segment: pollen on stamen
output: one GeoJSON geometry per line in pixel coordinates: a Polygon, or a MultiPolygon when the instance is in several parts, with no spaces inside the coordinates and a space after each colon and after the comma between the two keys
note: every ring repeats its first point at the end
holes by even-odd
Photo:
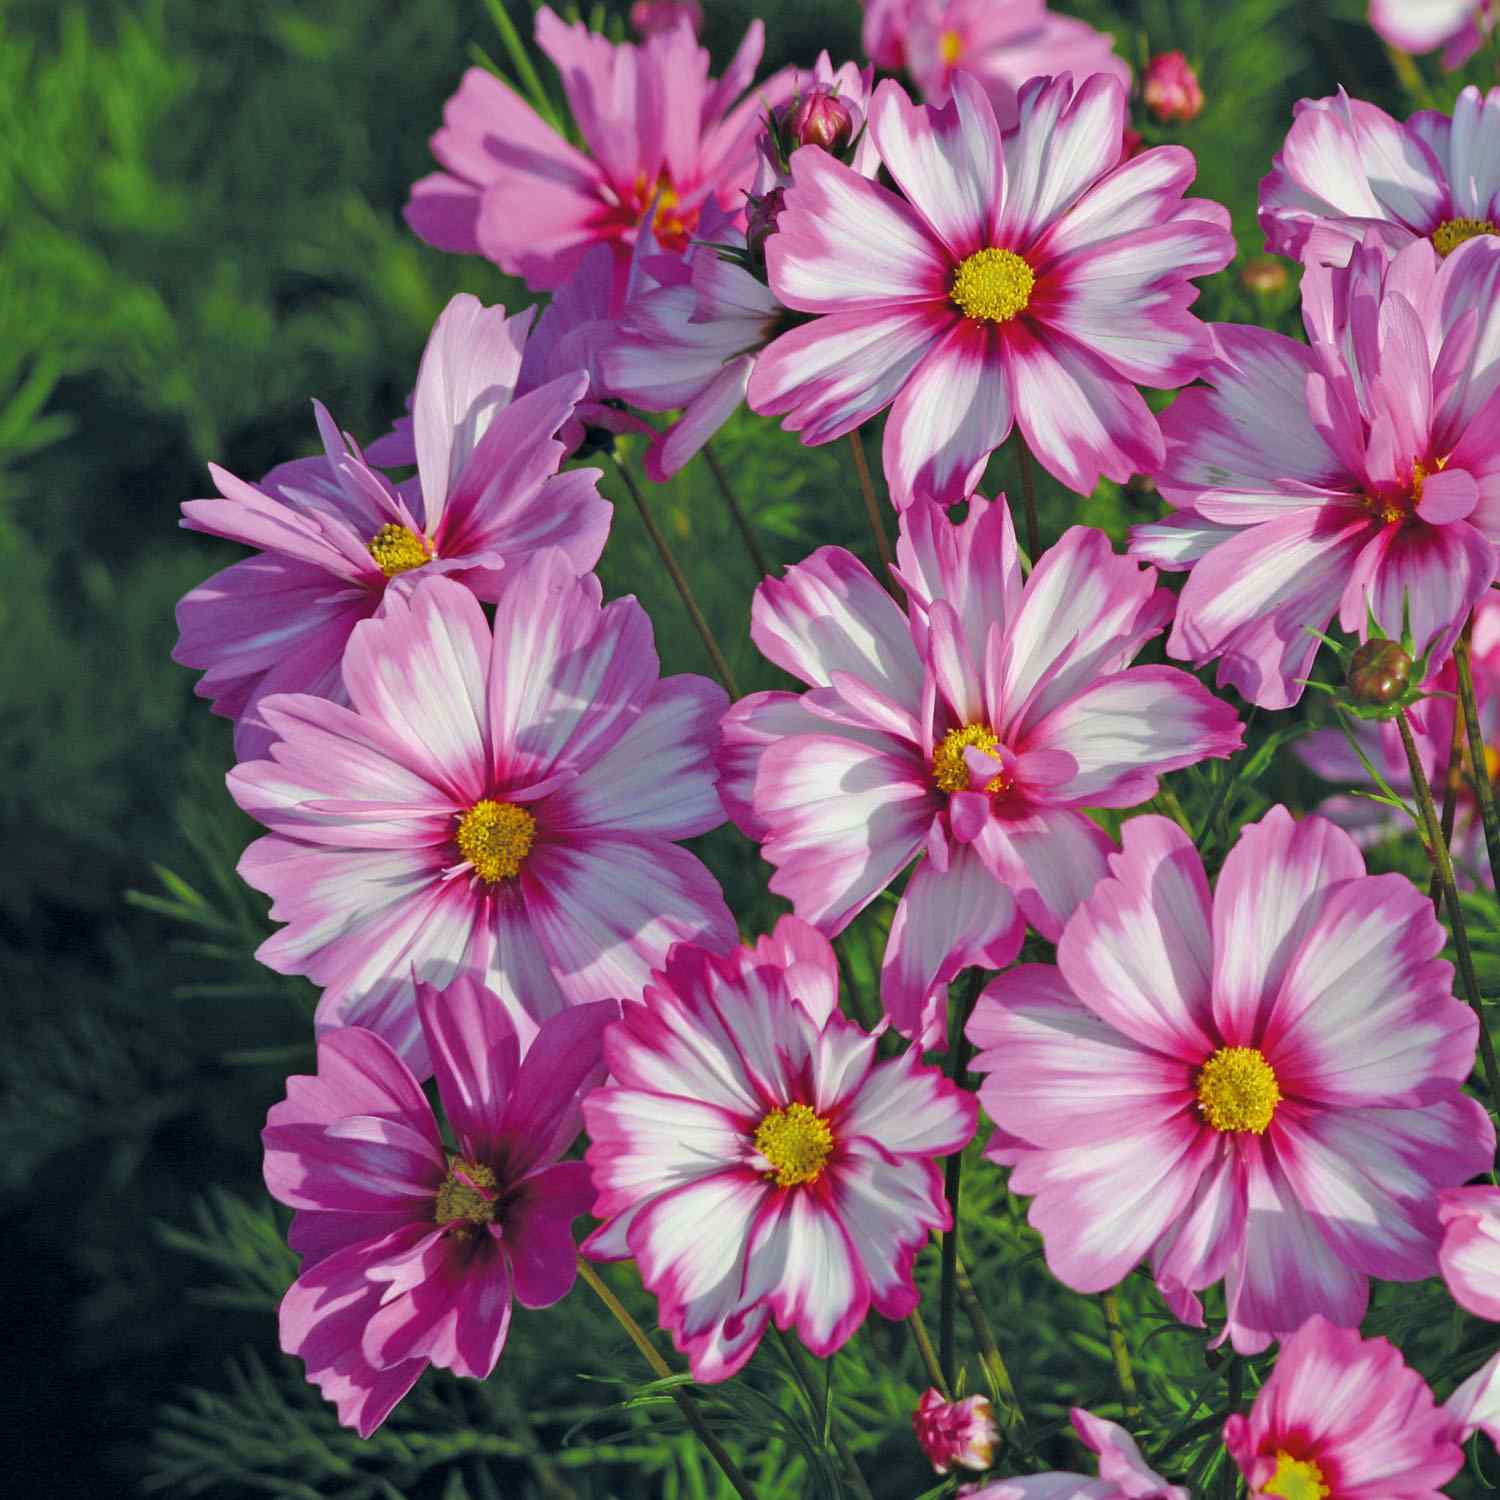
{"type": "MultiPolygon", "coordinates": [[[[991,755],[999,748],[999,739],[995,731],[985,724],[976,722],[948,732],[934,751],[932,762],[933,782],[940,791],[951,793],[968,790],[971,782],[971,773],[963,752],[971,746],[991,755]]],[[[985,785],[986,792],[997,793],[1004,791],[1008,784],[1002,772],[985,785]]]]}
{"type": "Polygon", "coordinates": [[[479,1225],[493,1223],[497,1213],[497,1179],[493,1170],[482,1164],[454,1156],[449,1158],[449,1175],[438,1190],[434,1203],[434,1217],[439,1224],[447,1225],[453,1223],[479,1225]]]}
{"type": "Polygon", "coordinates": [[[1463,217],[1457,217],[1443,222],[1430,234],[1431,241],[1439,256],[1445,258],[1461,244],[1480,236],[1500,234],[1500,230],[1492,220],[1463,217]]]}
{"type": "Polygon", "coordinates": [[[1262,1135],[1268,1126],[1282,1097],[1274,1070],[1258,1048],[1238,1046],[1218,1048],[1200,1070],[1197,1081],[1197,1099],[1204,1118],[1211,1127],[1221,1132],[1246,1132],[1262,1135]]]}
{"type": "Polygon", "coordinates": [[[406,527],[393,523],[388,523],[380,528],[366,545],[371,556],[387,578],[421,567],[432,560],[433,552],[427,541],[406,527]]]}
{"type": "Polygon", "coordinates": [[[957,267],[949,298],[966,316],[979,320],[999,323],[1012,320],[1028,307],[1036,278],[1031,267],[1023,257],[1010,250],[989,248],[971,254],[957,267]]]}
{"type": "Polygon", "coordinates": [[[1294,1458],[1287,1450],[1279,1450],[1277,1456],[1277,1467],[1272,1477],[1263,1487],[1260,1493],[1281,1497],[1281,1500],[1324,1500],[1332,1493],[1319,1466],[1311,1460],[1294,1458]]]}
{"type": "Polygon", "coordinates": [[[535,818],[522,807],[484,798],[461,817],[455,837],[460,852],[481,879],[492,884],[502,879],[516,876],[535,839],[535,818]]]}
{"type": "Polygon", "coordinates": [[[944,65],[950,67],[957,63],[963,51],[963,35],[956,30],[950,29],[943,32],[940,38],[939,47],[940,58],[944,65]]]}
{"type": "Polygon", "coordinates": [[[777,1185],[784,1188],[815,1182],[821,1174],[833,1148],[833,1137],[829,1123],[806,1104],[795,1103],[771,1111],[759,1122],[754,1137],[755,1148],[770,1165],[777,1185]]]}

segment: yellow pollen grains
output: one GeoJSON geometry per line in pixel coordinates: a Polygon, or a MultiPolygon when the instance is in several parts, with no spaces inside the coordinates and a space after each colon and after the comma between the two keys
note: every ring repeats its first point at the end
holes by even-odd
{"type": "Polygon", "coordinates": [[[456,834],[458,848],[478,876],[488,883],[516,876],[534,841],[536,825],[534,817],[522,807],[484,798],[460,818],[456,834]]]}
{"type": "Polygon", "coordinates": [[[1277,1496],[1284,1500],[1325,1500],[1331,1493],[1330,1487],[1324,1483],[1322,1471],[1315,1462],[1293,1458],[1285,1449],[1277,1453],[1277,1465],[1274,1475],[1262,1488],[1260,1494],[1277,1496]]]}
{"type": "Polygon", "coordinates": [[[958,31],[950,29],[942,33],[939,44],[940,61],[946,66],[951,67],[958,61],[963,51],[963,37],[958,31]]]}
{"type": "Polygon", "coordinates": [[[418,568],[431,561],[433,553],[425,539],[400,524],[389,523],[381,527],[366,545],[368,551],[387,578],[418,568]]]}
{"type": "Polygon", "coordinates": [[[1021,256],[1010,250],[988,248],[970,255],[958,266],[950,293],[951,300],[966,316],[979,320],[1001,323],[1010,321],[1026,309],[1030,300],[1035,280],[1033,269],[1021,256]]]}
{"type": "Polygon", "coordinates": [[[1204,1117],[1213,1128],[1222,1132],[1240,1132],[1263,1133],[1271,1121],[1281,1096],[1274,1071],[1261,1052],[1254,1047],[1220,1047],[1204,1064],[1198,1075],[1197,1098],[1204,1117]]]}
{"type": "MultiPolygon", "coordinates": [[[[940,791],[952,793],[969,789],[971,777],[969,768],[964,756],[965,749],[972,746],[992,755],[999,747],[998,737],[990,727],[981,723],[972,723],[962,728],[949,731],[934,751],[932,762],[933,781],[940,791]]],[[[985,791],[996,792],[1004,790],[1004,776],[996,776],[986,786],[985,791]]]]}
{"type": "Polygon", "coordinates": [[[1479,236],[1500,234],[1500,230],[1492,220],[1460,217],[1444,221],[1430,234],[1431,241],[1438,254],[1445,258],[1461,244],[1479,236]]]}
{"type": "Polygon", "coordinates": [[[498,1180],[491,1168],[455,1156],[449,1158],[449,1175],[437,1192],[434,1211],[438,1224],[447,1224],[459,1221],[475,1225],[489,1224],[495,1220],[497,1204],[494,1195],[498,1180]]]}
{"type": "Polygon", "coordinates": [[[828,1123],[805,1104],[797,1103],[773,1110],[762,1119],[755,1132],[753,1144],[774,1170],[775,1183],[782,1189],[817,1181],[833,1149],[833,1136],[828,1123]]]}

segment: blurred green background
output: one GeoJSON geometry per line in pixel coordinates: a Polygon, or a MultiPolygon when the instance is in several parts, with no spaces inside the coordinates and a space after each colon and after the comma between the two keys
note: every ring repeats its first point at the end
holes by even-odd
{"type": "MultiPolygon", "coordinates": [[[[309,987],[260,971],[248,954],[267,929],[263,901],[238,885],[232,865],[252,831],[222,790],[231,738],[170,660],[175,599],[238,550],[176,529],[179,502],[206,493],[208,459],[248,478],[314,447],[313,394],[360,438],[376,437],[402,407],[430,321],[457,288],[517,307],[526,293],[483,262],[443,256],[414,241],[398,217],[410,182],[430,169],[426,141],[474,48],[505,56],[483,0],[416,4],[377,0],[135,0],[93,5],[0,1],[0,848],[0,987],[7,1029],[0,1053],[0,1163],[14,1332],[0,1347],[0,1387],[11,1492],[342,1496],[715,1495],[716,1480],[653,1401],[606,1412],[642,1375],[579,1289],[559,1310],[517,1317],[513,1346],[485,1388],[430,1378],[374,1444],[352,1440],[275,1348],[273,1305],[292,1265],[259,1183],[258,1129],[287,1072],[310,1070],[309,987]]],[[[1297,99],[1335,86],[1395,104],[1390,66],[1363,25],[1361,0],[1080,1],[1067,8],[1115,31],[1127,56],[1181,46],[1199,66],[1209,109],[1176,137],[1200,153],[1200,191],[1230,203],[1244,250],[1259,250],[1253,195],[1297,99]]],[[[1040,1271],[1035,1240],[990,1171],[969,1202],[964,1225],[1027,1402],[1045,1432],[1077,1397],[1107,1409],[1112,1399],[1097,1304],[1060,1292],[1040,1271]]],[[[784,564],[831,540],[870,554],[842,443],[817,451],[742,415],[716,444],[774,559],[784,564]]],[[[700,465],[651,496],[747,689],[775,682],[745,636],[754,575],[700,465]]],[[[845,1408],[883,1500],[931,1485],[904,1430],[917,1376],[900,1330],[879,1326],[840,1359],[845,1408]]],[[[753,13],[768,22],[768,65],[858,54],[856,0],[709,0],[708,43],[721,62],[753,13]]],[[[638,592],[652,612],[668,670],[707,670],[701,649],[625,501],[601,569],[608,593],[638,592]]],[[[772,1348],[748,1382],[771,1402],[725,1413],[764,1459],[765,1494],[816,1494],[816,1464],[769,1412],[789,1405],[772,1348]]],[[[774,916],[754,849],[725,830],[699,842],[749,932],[774,916]]],[[[1193,1386],[1221,1380],[1196,1341],[1160,1337],[1142,1359],[1150,1396],[1170,1413],[1193,1386]]],[[[1157,512],[1153,495],[1107,487],[1087,506],[1052,494],[1043,521],[1049,536],[1079,517],[1114,531],[1157,512]]],[[[1208,315],[1292,326],[1294,290],[1253,297],[1234,267],[1205,294],[1208,315]]],[[[1303,800],[1310,794],[1283,756],[1256,794],[1303,800]]],[[[1126,1301],[1139,1321],[1157,1312],[1151,1292],[1132,1285],[1126,1301]]],[[[1213,786],[1183,777],[1183,798],[1204,807],[1213,786]]],[[[860,927],[876,955],[888,907],[860,927]]],[[[1183,1417],[1184,1442],[1201,1435],[1202,1410],[1183,1417]]]]}

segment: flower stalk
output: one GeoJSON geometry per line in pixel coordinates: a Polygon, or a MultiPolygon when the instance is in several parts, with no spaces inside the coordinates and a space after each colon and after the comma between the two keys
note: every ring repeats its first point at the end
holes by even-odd
{"type": "Polygon", "coordinates": [[[1102,1294],[1101,1300],[1111,1353],[1125,1416],[1128,1423],[1138,1422],[1142,1412],[1132,1359],[1123,1326],[1117,1288],[1102,1294]]]}
{"type": "Polygon", "coordinates": [[[704,458],[719,488],[728,510],[757,572],[763,577],[771,573],[771,568],[754,530],[731,485],[728,475],[710,445],[705,444],[703,450],[704,458]]]}
{"type": "Polygon", "coordinates": [[[894,565],[894,556],[884,525],[860,435],[857,429],[849,433],[851,451],[867,514],[882,567],[881,580],[887,589],[892,588],[888,570],[894,565]]]}
{"type": "Polygon", "coordinates": [[[1471,769],[1492,873],[1497,877],[1496,889],[1500,891],[1500,815],[1497,811],[1473,680],[1470,641],[1471,620],[1455,644],[1454,655],[1461,709],[1469,746],[1471,769]]]}

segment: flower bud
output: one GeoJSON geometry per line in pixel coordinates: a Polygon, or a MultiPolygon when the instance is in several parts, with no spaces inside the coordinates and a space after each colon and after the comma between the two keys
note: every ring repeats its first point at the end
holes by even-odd
{"type": "Polygon", "coordinates": [[[938,1474],[946,1474],[956,1467],[979,1471],[990,1468],[999,1436],[992,1405],[986,1397],[977,1395],[955,1403],[945,1402],[936,1389],[929,1389],[922,1397],[913,1413],[912,1424],[918,1443],[938,1474]]]}
{"type": "Polygon", "coordinates": [[[1351,652],[1345,680],[1356,703],[1379,706],[1394,703],[1403,696],[1409,686],[1413,668],[1411,658],[1398,642],[1378,637],[1367,641],[1351,652]]]}
{"type": "Polygon", "coordinates": [[[1285,264],[1279,257],[1266,254],[1252,256],[1241,269],[1240,278],[1242,285],[1253,293],[1269,295],[1279,292],[1286,287],[1288,279],[1285,264]]]}
{"type": "Polygon", "coordinates": [[[778,187],[763,195],[750,197],[747,203],[747,218],[746,239],[747,249],[754,260],[763,262],[765,243],[776,231],[778,218],[785,205],[785,190],[778,187]]]}
{"type": "Polygon", "coordinates": [[[826,86],[817,86],[784,109],[783,138],[788,144],[788,153],[802,145],[815,145],[831,153],[837,153],[845,149],[852,140],[855,129],[854,113],[848,104],[826,86]]]}
{"type": "Polygon", "coordinates": [[[629,16],[631,25],[638,34],[644,37],[671,30],[684,20],[688,22],[695,35],[701,33],[703,14],[698,0],[635,0],[630,9],[629,16]]]}
{"type": "Polygon", "coordinates": [[[1160,122],[1187,122],[1197,117],[1204,105],[1204,96],[1195,73],[1182,52],[1174,51],[1153,58],[1146,69],[1143,79],[1142,92],[1147,107],[1160,122]]]}

